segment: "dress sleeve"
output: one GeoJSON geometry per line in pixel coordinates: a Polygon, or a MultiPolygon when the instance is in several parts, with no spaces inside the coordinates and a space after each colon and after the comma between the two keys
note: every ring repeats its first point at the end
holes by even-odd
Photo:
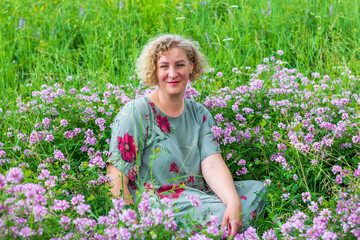
{"type": "Polygon", "coordinates": [[[110,147],[110,155],[107,162],[110,163],[128,177],[130,181],[134,181],[141,163],[141,154],[144,148],[147,135],[148,126],[146,112],[141,105],[135,103],[135,101],[132,101],[123,108],[115,118],[112,128],[110,147]]]}
{"type": "Polygon", "coordinates": [[[212,116],[210,112],[203,106],[201,106],[201,108],[199,117],[201,118],[202,124],[200,130],[199,142],[200,158],[201,161],[208,157],[216,153],[221,153],[220,147],[214,136],[213,131],[212,133],[211,129],[214,125],[214,121],[212,116]]]}

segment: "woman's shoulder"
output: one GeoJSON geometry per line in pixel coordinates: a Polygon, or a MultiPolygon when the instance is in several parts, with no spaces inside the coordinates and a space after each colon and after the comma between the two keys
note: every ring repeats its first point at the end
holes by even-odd
{"type": "MultiPolygon", "coordinates": [[[[189,114],[186,116],[191,116],[196,121],[198,125],[202,125],[206,122],[209,122],[206,120],[212,120],[213,118],[209,110],[202,104],[193,100],[188,99],[184,100],[187,102],[188,110],[189,114]]],[[[211,121],[210,122],[212,125],[211,121]]]]}
{"type": "Polygon", "coordinates": [[[190,111],[201,114],[208,114],[209,112],[209,110],[202,104],[196,101],[189,99],[185,99],[185,100],[187,103],[187,105],[190,111]]]}
{"type": "Polygon", "coordinates": [[[125,105],[120,111],[118,114],[118,116],[123,115],[131,115],[129,114],[144,115],[149,114],[151,110],[151,107],[148,102],[145,96],[138,98],[132,100],[126,104],[125,105]]]}

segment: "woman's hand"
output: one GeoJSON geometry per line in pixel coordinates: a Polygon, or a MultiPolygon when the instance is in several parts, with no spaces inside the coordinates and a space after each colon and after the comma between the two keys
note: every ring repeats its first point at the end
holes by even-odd
{"type": "Polygon", "coordinates": [[[239,203],[232,203],[228,205],[224,213],[224,214],[221,225],[221,229],[222,229],[227,226],[230,235],[234,236],[241,230],[243,226],[242,215],[242,211],[241,202],[239,203]]]}

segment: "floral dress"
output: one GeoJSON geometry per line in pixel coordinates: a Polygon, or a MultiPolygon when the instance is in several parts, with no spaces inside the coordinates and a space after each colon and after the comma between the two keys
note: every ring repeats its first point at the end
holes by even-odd
{"type": "MultiPolygon", "coordinates": [[[[201,167],[201,162],[209,156],[220,152],[220,148],[211,130],[214,122],[210,112],[202,105],[194,101],[186,99],[183,113],[178,118],[170,117],[165,114],[146,96],[132,101],[125,106],[116,117],[112,129],[109,162],[129,178],[128,189],[136,201],[136,190],[143,187],[154,190],[159,198],[171,198],[174,203],[175,217],[180,221],[186,222],[183,217],[191,211],[195,220],[205,225],[210,219],[210,215],[217,215],[221,223],[226,206],[222,202],[210,189],[202,176],[201,167]],[[201,200],[202,205],[194,210],[190,204],[189,195],[195,195],[201,200]]],[[[263,201],[256,193],[265,193],[265,188],[263,183],[256,181],[240,181],[235,183],[239,195],[242,202],[244,227],[246,228],[257,212],[261,211],[263,207],[263,201]]]]}

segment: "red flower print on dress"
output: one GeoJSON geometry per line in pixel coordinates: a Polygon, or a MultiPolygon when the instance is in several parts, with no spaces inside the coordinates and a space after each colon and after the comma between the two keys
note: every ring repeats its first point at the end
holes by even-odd
{"type": "Polygon", "coordinates": [[[154,189],[154,188],[153,184],[149,183],[144,182],[146,183],[143,184],[146,190],[150,190],[154,189]]]}
{"type": "Polygon", "coordinates": [[[257,210],[254,210],[251,214],[251,218],[254,219],[255,219],[257,212],[257,210]]]}
{"type": "Polygon", "coordinates": [[[137,167],[135,164],[130,170],[128,174],[128,177],[130,181],[134,181],[137,175],[137,167]]]}
{"type": "Polygon", "coordinates": [[[189,176],[188,184],[189,183],[195,184],[194,183],[194,176],[190,175],[192,176],[189,176]]]}
{"type": "Polygon", "coordinates": [[[147,126],[146,129],[145,137],[148,138],[149,128],[149,126],[147,126]]]}
{"type": "Polygon", "coordinates": [[[184,194],[182,193],[185,189],[185,188],[179,185],[162,185],[157,191],[157,195],[159,195],[161,199],[164,198],[168,198],[177,199],[180,195],[184,194]]]}
{"type": "Polygon", "coordinates": [[[204,113],[203,120],[203,124],[206,120],[206,117],[204,113]]]}
{"type": "Polygon", "coordinates": [[[129,162],[133,162],[134,159],[136,159],[136,153],[138,152],[136,149],[136,147],[133,136],[131,136],[127,133],[126,133],[123,138],[119,136],[117,139],[119,143],[117,147],[122,155],[123,160],[129,162]]]}
{"type": "Polygon", "coordinates": [[[129,182],[129,185],[132,190],[136,190],[137,189],[136,185],[132,182],[129,182]]]}
{"type": "Polygon", "coordinates": [[[163,133],[164,131],[169,134],[170,132],[170,124],[167,117],[168,116],[162,117],[159,113],[156,117],[156,121],[158,126],[163,133]]]}
{"type": "Polygon", "coordinates": [[[246,196],[245,196],[241,196],[240,199],[244,199],[246,202],[247,198],[246,196]]]}
{"type": "Polygon", "coordinates": [[[153,102],[149,102],[149,104],[151,107],[154,113],[156,114],[155,105],[153,102]]]}
{"type": "Polygon", "coordinates": [[[180,173],[180,172],[176,163],[174,161],[171,165],[169,172],[175,171],[174,172],[180,173]]]}

